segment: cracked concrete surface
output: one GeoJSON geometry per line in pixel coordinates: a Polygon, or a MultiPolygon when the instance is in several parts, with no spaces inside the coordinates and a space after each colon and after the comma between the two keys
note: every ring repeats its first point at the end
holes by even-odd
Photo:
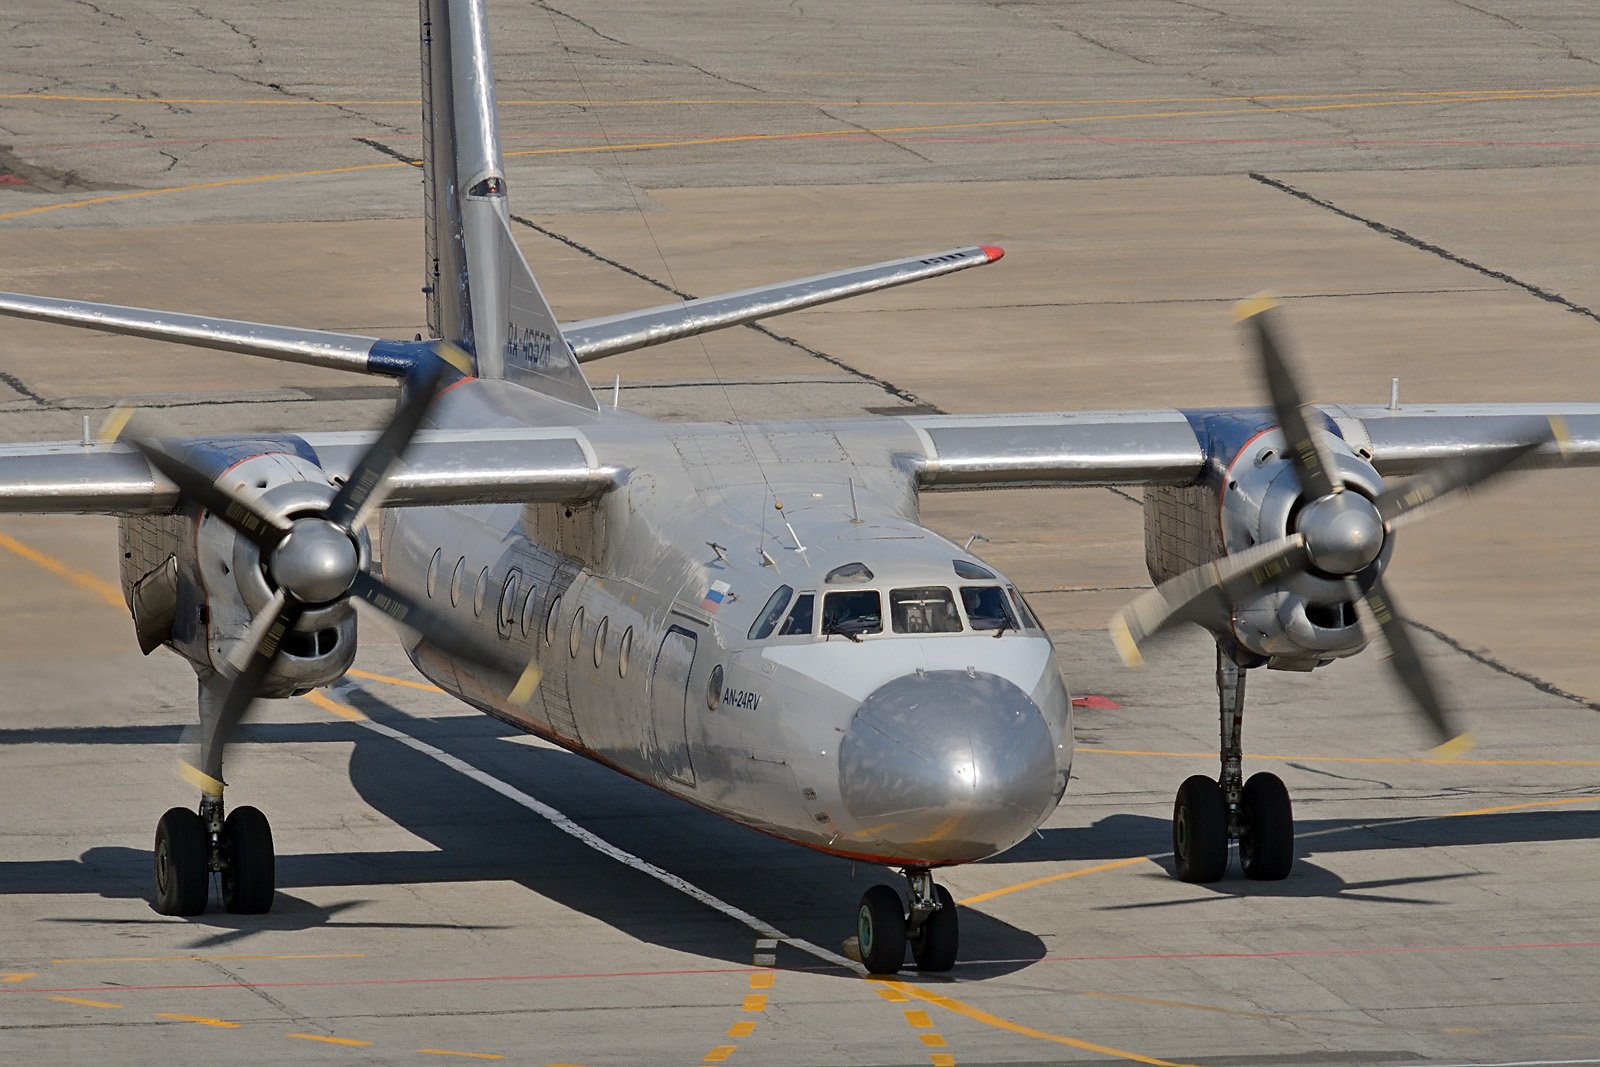
{"type": "MultiPolygon", "coordinates": [[[[510,160],[515,232],[560,315],[577,319],[907,253],[993,240],[1009,252],[995,267],[591,365],[601,390],[620,374],[622,404],[668,418],[1235,404],[1256,396],[1227,304],[1265,286],[1280,291],[1315,396],[1330,399],[1427,399],[1600,399],[1594,361],[1600,303],[1600,130],[1593,96],[1490,91],[1599,87],[1600,29],[1579,0],[1292,4],[1265,0],[726,4],[491,1],[506,139],[510,160]]],[[[1424,654],[1480,739],[1479,764],[1404,763],[1422,744],[1376,654],[1313,674],[1253,676],[1245,748],[1290,784],[1303,837],[1289,881],[1184,886],[1164,870],[1174,787],[1216,766],[1210,645],[1186,636],[1142,673],[1117,666],[1100,625],[1147,582],[1138,494],[1088,490],[929,495],[925,520],[960,541],[975,529],[1053,629],[1072,691],[1110,699],[1077,712],[1079,750],[1068,800],[1038,836],[996,861],[943,874],[958,898],[1145,855],[1144,863],[1041,885],[961,910],[966,965],[940,991],[1017,1024],[1174,1063],[1329,1065],[1595,1058],[1600,977],[1592,903],[1600,694],[1600,471],[1540,473],[1407,533],[1392,573],[1424,654]]],[[[37,1063],[405,1059],[425,1047],[592,1065],[694,1059],[719,1042],[747,984],[748,932],[548,833],[522,811],[299,700],[266,708],[229,775],[234,796],[271,812],[282,859],[280,910],[267,919],[156,920],[143,898],[155,815],[190,796],[166,772],[193,703],[193,676],[170,656],[139,657],[124,612],[11,551],[0,551],[0,935],[5,969],[39,974],[4,988],[0,1060],[37,1063]],[[126,1005],[110,1013],[26,992],[70,987],[126,1005]],[[288,1028],[374,1042],[363,1052],[284,1040],[288,1028]],[[156,1020],[153,1011],[237,1020],[236,1032],[156,1020]]],[[[409,338],[422,320],[414,3],[24,2],[0,17],[0,95],[0,161],[0,287],[409,338]],[[31,206],[342,166],[374,169],[153,195],[4,219],[31,206]]],[[[343,696],[569,812],[585,826],[795,934],[835,947],[874,873],[740,831],[415,690],[363,680],[343,696]]],[[[390,405],[389,385],[341,374],[10,321],[0,331],[0,440],[73,437],[129,396],[185,431],[370,427],[390,405]]],[[[771,1014],[728,1062],[906,1064],[917,1056],[896,1006],[782,948],[771,1014]]],[[[112,521],[8,518],[0,532],[106,582],[117,575],[112,521]]],[[[957,1063],[1102,1062],[1094,1053],[936,1013],[957,1063]]],[[[390,636],[363,624],[360,667],[411,677],[390,636]]]]}

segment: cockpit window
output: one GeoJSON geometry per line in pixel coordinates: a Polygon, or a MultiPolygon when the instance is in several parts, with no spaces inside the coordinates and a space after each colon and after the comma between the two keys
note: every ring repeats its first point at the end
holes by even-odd
{"type": "Polygon", "coordinates": [[[801,635],[808,636],[812,633],[814,616],[814,593],[803,593],[796,600],[794,607],[779,632],[779,636],[794,636],[801,635]]]}
{"type": "Polygon", "coordinates": [[[950,588],[941,586],[894,589],[889,593],[892,626],[895,633],[914,634],[960,632],[963,628],[950,588]]]}
{"type": "Polygon", "coordinates": [[[1020,592],[1013,586],[1007,586],[1008,590],[1014,603],[1015,608],[1025,628],[1032,629],[1040,629],[1040,624],[1020,592]]]}
{"type": "Polygon", "coordinates": [[[781,585],[773,593],[748,633],[748,637],[755,640],[764,639],[771,635],[789,602],[793,594],[792,588],[786,585],[781,585]]]}
{"type": "Polygon", "coordinates": [[[857,562],[839,566],[828,572],[824,580],[826,584],[845,584],[868,581],[874,577],[873,573],[865,564],[857,562]]]}
{"type": "Polygon", "coordinates": [[[993,572],[977,564],[967,560],[956,559],[952,561],[954,571],[959,578],[970,580],[993,580],[997,577],[993,572]]]}
{"type": "Polygon", "coordinates": [[[849,637],[858,637],[863,634],[873,634],[882,632],[882,610],[880,593],[875,590],[856,590],[852,591],[828,593],[824,599],[822,634],[839,634],[849,637]]]}
{"type": "Polygon", "coordinates": [[[1004,593],[999,586],[968,586],[961,589],[962,598],[970,624],[974,630],[1017,629],[1017,623],[1004,593]]]}

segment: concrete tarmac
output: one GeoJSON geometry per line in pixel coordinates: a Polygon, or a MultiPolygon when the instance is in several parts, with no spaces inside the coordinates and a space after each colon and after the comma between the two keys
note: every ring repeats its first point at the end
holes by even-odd
{"type": "MultiPolygon", "coordinates": [[[[381,625],[365,624],[357,673],[317,698],[267,704],[232,759],[230,797],[273,818],[280,893],[270,916],[162,917],[149,906],[149,840],[162,809],[194,799],[170,771],[195,700],[193,674],[169,652],[141,658],[117,590],[114,520],[12,516],[0,521],[0,1053],[4,1063],[393,1062],[488,1059],[537,1064],[1600,1063],[1600,934],[1593,903],[1600,769],[1600,471],[1552,471],[1523,479],[1405,531],[1390,574],[1421,648],[1480,744],[1467,760],[1437,764],[1375,652],[1310,675],[1252,674],[1246,770],[1275,770],[1294,793],[1300,852],[1288,881],[1187,886],[1170,877],[1171,796],[1184,776],[1217,770],[1210,643],[1190,634],[1138,673],[1122,668],[1100,627],[1145,586],[1139,495],[1080,490],[928,495],[923,515],[945,535],[985,534],[984,554],[1020,582],[1055,636],[1078,708],[1079,751],[1067,800],[1036,839],[943,878],[962,906],[962,962],[951,977],[865,982],[832,964],[865,887],[894,877],[746,832],[466,710],[423,686],[381,625]]],[[[623,405],[677,419],[1258,403],[1261,397],[1228,305],[1264,287],[1285,296],[1287,327],[1317,399],[1381,402],[1398,376],[1403,400],[1598,400],[1600,30],[1580,0],[1548,3],[850,4],[490,4],[518,237],[559,314],[575,319],[900,255],[990,241],[1008,250],[994,267],[589,365],[597,390],[620,374],[623,405]]],[[[407,337],[422,327],[414,7],[97,2],[20,5],[0,46],[0,288],[407,337]]],[[[185,432],[360,428],[383,421],[393,392],[383,381],[10,321],[0,328],[0,440],[64,439],[129,396],[185,432]]]]}

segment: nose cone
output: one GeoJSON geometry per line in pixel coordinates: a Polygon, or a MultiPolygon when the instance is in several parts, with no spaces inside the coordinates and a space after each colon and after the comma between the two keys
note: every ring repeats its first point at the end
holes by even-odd
{"type": "Polygon", "coordinates": [[[841,795],[849,815],[860,825],[858,836],[910,862],[944,863],[979,859],[1006,849],[1030,833],[1054,806],[1056,769],[1054,741],[1039,708],[1019,686],[997,675],[959,671],[934,671],[894,679],[871,694],[860,706],[839,747],[841,795]]]}

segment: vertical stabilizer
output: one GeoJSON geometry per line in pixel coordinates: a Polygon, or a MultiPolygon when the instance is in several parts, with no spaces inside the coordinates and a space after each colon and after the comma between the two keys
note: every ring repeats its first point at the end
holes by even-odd
{"type": "Polygon", "coordinates": [[[437,336],[456,343],[473,355],[478,377],[508,379],[559,400],[597,411],[599,407],[510,229],[503,158],[499,141],[494,83],[483,0],[421,0],[424,167],[428,324],[437,336]]]}

